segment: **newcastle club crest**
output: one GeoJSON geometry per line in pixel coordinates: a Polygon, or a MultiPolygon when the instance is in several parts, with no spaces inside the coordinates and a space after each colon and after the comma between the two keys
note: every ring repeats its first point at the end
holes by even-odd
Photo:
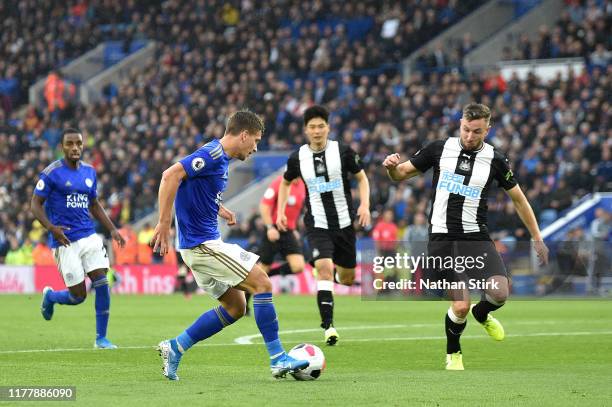
{"type": "Polygon", "coordinates": [[[468,172],[471,170],[471,165],[470,161],[466,160],[462,160],[459,164],[459,169],[463,171],[468,172]]]}
{"type": "Polygon", "coordinates": [[[315,160],[315,171],[317,175],[324,175],[326,171],[326,167],[322,157],[315,157],[314,162],[315,160]]]}

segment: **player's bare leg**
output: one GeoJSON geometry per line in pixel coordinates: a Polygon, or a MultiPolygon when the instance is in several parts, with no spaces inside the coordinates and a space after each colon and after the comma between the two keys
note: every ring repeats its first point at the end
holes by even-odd
{"type": "Polygon", "coordinates": [[[243,291],[233,288],[229,288],[218,300],[226,311],[236,320],[240,319],[241,317],[245,315],[246,305],[245,295],[243,291]]]}
{"type": "Polygon", "coordinates": [[[304,256],[300,254],[290,254],[286,256],[286,258],[287,262],[291,271],[291,273],[296,274],[303,272],[305,265],[305,263],[304,256]]]}
{"type": "Polygon", "coordinates": [[[502,307],[507,299],[509,292],[509,286],[507,276],[498,275],[487,278],[487,289],[485,289],[483,297],[481,301],[472,307],[472,314],[477,321],[483,326],[489,336],[498,341],[504,340],[505,332],[501,323],[496,319],[490,313],[502,307]]]}
{"type": "Polygon", "coordinates": [[[274,267],[271,265],[265,265],[261,263],[260,264],[268,276],[272,276],[277,275],[283,276],[303,272],[305,264],[304,258],[302,254],[288,254],[285,258],[286,261],[274,267]]]}
{"type": "Polygon", "coordinates": [[[336,265],[337,280],[340,284],[348,286],[352,286],[354,282],[355,278],[355,268],[346,268],[336,265]]]}

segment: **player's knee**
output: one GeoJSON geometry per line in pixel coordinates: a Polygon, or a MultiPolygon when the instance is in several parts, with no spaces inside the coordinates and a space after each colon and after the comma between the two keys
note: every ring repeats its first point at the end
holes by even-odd
{"type": "Polygon", "coordinates": [[[224,307],[229,314],[236,320],[240,319],[242,317],[246,314],[246,301],[239,304],[236,304],[230,307],[226,306],[224,306],[224,307]]]}
{"type": "Polygon", "coordinates": [[[453,312],[457,317],[462,318],[466,317],[468,315],[470,308],[470,303],[468,302],[463,301],[459,301],[457,302],[453,302],[452,307],[453,312]]]}
{"type": "Polygon", "coordinates": [[[494,288],[486,290],[485,295],[486,300],[495,305],[502,306],[508,298],[509,294],[508,279],[504,278],[493,277],[490,281],[497,284],[494,288]]]}
{"type": "Polygon", "coordinates": [[[108,280],[106,276],[104,275],[101,276],[96,278],[97,279],[92,279],[92,287],[95,289],[101,287],[108,286],[108,280]]]}
{"type": "Polygon", "coordinates": [[[80,304],[84,302],[86,298],[86,293],[83,293],[83,295],[75,295],[71,293],[69,296],[69,299],[71,303],[75,305],[80,304]]]}
{"type": "Polygon", "coordinates": [[[289,266],[292,273],[295,274],[303,272],[305,265],[304,261],[297,261],[289,263],[289,266]]]}
{"type": "Polygon", "coordinates": [[[322,264],[317,264],[316,266],[318,275],[320,280],[326,280],[333,281],[333,264],[324,263],[322,264]]]}
{"type": "Polygon", "coordinates": [[[351,286],[354,282],[355,278],[354,273],[339,273],[338,276],[339,283],[343,285],[351,286]]]}
{"type": "Polygon", "coordinates": [[[253,291],[252,294],[266,293],[272,291],[272,284],[268,276],[263,271],[257,274],[256,278],[254,278],[252,286],[253,291]]]}
{"type": "Polygon", "coordinates": [[[75,286],[69,288],[70,295],[70,299],[73,304],[79,304],[85,301],[85,300],[87,296],[87,292],[84,282],[83,284],[75,286]]]}
{"type": "Polygon", "coordinates": [[[492,304],[500,306],[504,304],[508,297],[508,292],[509,291],[500,289],[501,290],[495,290],[487,291],[486,296],[487,301],[491,302],[492,304]]]}

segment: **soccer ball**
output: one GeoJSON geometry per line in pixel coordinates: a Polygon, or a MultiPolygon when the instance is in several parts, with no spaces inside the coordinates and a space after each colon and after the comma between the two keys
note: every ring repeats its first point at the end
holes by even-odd
{"type": "Polygon", "coordinates": [[[308,367],[302,370],[290,374],[298,381],[306,381],[318,379],[326,366],[325,356],[320,348],[314,345],[306,343],[302,343],[292,348],[289,352],[289,356],[299,360],[307,360],[311,363],[308,367]]]}

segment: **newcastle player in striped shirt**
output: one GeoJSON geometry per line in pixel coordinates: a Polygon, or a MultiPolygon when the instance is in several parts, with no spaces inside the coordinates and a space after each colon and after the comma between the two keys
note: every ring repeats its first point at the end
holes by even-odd
{"type": "MultiPolygon", "coordinates": [[[[472,315],[493,339],[502,340],[505,334],[502,325],[489,314],[504,305],[508,295],[508,279],[504,265],[489,236],[487,226],[487,197],[494,179],[504,189],[511,199],[520,218],[529,231],[540,262],[544,264],[548,262],[548,250],[544,243],[533,211],[510,169],[507,158],[491,145],[484,142],[490,128],[491,110],[485,105],[473,103],[463,108],[463,116],[460,122],[460,137],[451,137],[446,140],[434,141],[419,151],[410,160],[400,164],[399,154],[388,155],[383,163],[393,181],[405,180],[426,172],[430,167],[434,169],[433,178],[432,205],[430,215],[429,256],[449,256],[455,257],[479,254],[485,258],[484,267],[475,274],[487,282],[482,301],[471,308],[472,315]]],[[[446,370],[464,370],[459,339],[466,325],[470,304],[469,291],[465,290],[448,290],[452,303],[445,317],[447,344],[446,370]]],[[[446,278],[465,279],[474,269],[463,273],[456,267],[452,270],[435,270],[446,278]]]]}
{"type": "Polygon", "coordinates": [[[304,218],[308,240],[312,250],[314,265],[317,270],[317,300],[327,345],[335,345],[339,337],[333,325],[333,305],[334,264],[339,283],[350,286],[354,281],[356,262],[356,239],[353,227],[354,213],[348,175],[353,174],[358,184],[360,204],[357,213],[359,224],[364,227],[369,225],[371,218],[369,208],[369,184],[358,155],[349,146],[328,139],[330,129],[328,122],[329,113],[325,107],[314,105],[304,112],[305,133],[309,143],[302,146],[289,157],[285,174],[279,189],[277,212],[277,226],[280,231],[287,231],[287,219],[285,209],[291,181],[298,177],[303,179],[307,187],[306,210],[304,218]]]}

